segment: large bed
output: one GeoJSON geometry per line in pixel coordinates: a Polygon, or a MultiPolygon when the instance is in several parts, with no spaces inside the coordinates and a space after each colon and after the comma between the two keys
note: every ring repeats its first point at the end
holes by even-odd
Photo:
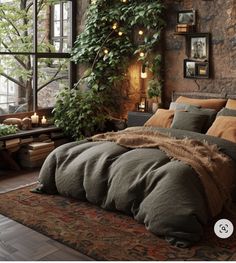
{"type": "MultiPolygon", "coordinates": [[[[50,154],[43,165],[40,173],[38,191],[49,194],[59,194],[90,202],[107,210],[120,211],[133,217],[140,223],[145,224],[146,228],[157,235],[165,237],[171,244],[184,247],[188,246],[200,240],[204,233],[204,226],[224,209],[230,210],[231,203],[235,193],[236,177],[236,143],[228,138],[236,136],[235,130],[230,131],[230,137],[224,131],[224,136],[213,136],[215,130],[219,130],[219,118],[223,116],[227,119],[233,118],[234,110],[224,110],[228,103],[226,99],[223,115],[215,115],[222,111],[218,106],[213,120],[205,117],[205,123],[199,120],[203,118],[206,107],[188,104],[188,109],[172,109],[167,112],[160,111],[164,117],[166,113],[173,116],[171,127],[155,127],[149,123],[143,127],[134,127],[114,133],[112,132],[94,136],[78,142],[69,143],[59,147],[50,154]],[[197,122],[185,122],[178,123],[179,119],[194,117],[198,115],[197,122]],[[196,114],[196,109],[204,108],[201,114],[196,114]],[[188,125],[186,129],[181,129],[182,125],[188,125]],[[201,131],[196,131],[199,127],[201,122],[201,131]],[[188,130],[191,125],[194,131],[188,130]]],[[[177,101],[174,106],[186,105],[177,101]]],[[[213,116],[211,111],[207,110],[207,114],[213,116]]]]}

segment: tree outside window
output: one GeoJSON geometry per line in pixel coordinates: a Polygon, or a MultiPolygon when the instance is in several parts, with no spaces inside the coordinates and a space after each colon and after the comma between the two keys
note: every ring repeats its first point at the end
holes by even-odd
{"type": "Polygon", "coordinates": [[[54,106],[56,93],[62,88],[69,85],[69,75],[71,64],[69,60],[69,54],[72,43],[71,35],[72,23],[70,15],[72,11],[72,1],[40,0],[0,0],[0,114],[4,114],[29,111],[39,108],[45,108],[54,106]]]}

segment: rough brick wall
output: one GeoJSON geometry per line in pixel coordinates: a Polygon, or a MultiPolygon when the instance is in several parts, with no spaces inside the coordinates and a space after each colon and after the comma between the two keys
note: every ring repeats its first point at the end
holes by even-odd
{"type": "Polygon", "coordinates": [[[236,0],[210,0],[206,1],[200,0],[185,0],[179,1],[167,0],[167,9],[166,14],[168,18],[167,21],[167,26],[164,39],[165,72],[165,101],[167,105],[170,100],[172,90],[183,91],[198,91],[219,93],[223,92],[236,93],[236,0]],[[211,79],[198,79],[196,82],[191,79],[183,79],[183,60],[187,58],[185,50],[185,37],[174,34],[176,22],[176,14],[178,10],[192,9],[191,8],[197,9],[197,32],[210,32],[212,37],[210,47],[211,75],[211,79]]]}

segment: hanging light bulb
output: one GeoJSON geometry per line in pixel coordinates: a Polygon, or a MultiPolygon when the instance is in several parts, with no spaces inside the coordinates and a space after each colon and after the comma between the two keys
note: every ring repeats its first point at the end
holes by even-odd
{"type": "Polygon", "coordinates": [[[123,34],[122,30],[121,32],[120,30],[118,33],[119,36],[122,36],[123,34]]]}
{"type": "Polygon", "coordinates": [[[146,79],[147,78],[147,74],[146,67],[145,65],[142,65],[141,70],[141,77],[142,79],[146,79]]]}
{"type": "Polygon", "coordinates": [[[127,0],[121,0],[121,2],[126,3],[127,3],[127,0]]]}
{"type": "Polygon", "coordinates": [[[138,34],[141,36],[145,33],[144,32],[143,30],[139,30],[138,34]]]}

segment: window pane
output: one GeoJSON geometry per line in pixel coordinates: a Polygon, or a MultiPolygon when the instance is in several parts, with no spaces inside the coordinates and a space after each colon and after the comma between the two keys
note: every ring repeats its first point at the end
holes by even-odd
{"type": "Polygon", "coordinates": [[[53,107],[55,104],[56,96],[61,89],[69,86],[69,82],[68,75],[69,64],[68,59],[58,59],[55,58],[51,59],[40,59],[38,65],[38,107],[40,108],[44,108],[53,107]]]}
{"type": "Polygon", "coordinates": [[[60,6],[60,4],[55,4],[54,7],[54,16],[53,20],[56,21],[60,21],[61,17],[60,6]]]}
{"type": "Polygon", "coordinates": [[[0,25],[0,52],[31,52],[33,49],[33,9],[32,0],[24,0],[26,1],[18,0],[13,0],[3,1],[1,0],[0,25]]]}
{"type": "Polygon", "coordinates": [[[66,2],[68,3],[63,3],[63,19],[66,20],[69,18],[69,14],[68,16],[69,13],[70,3],[66,2]]]}
{"type": "Polygon", "coordinates": [[[53,37],[55,37],[60,36],[60,32],[61,30],[60,25],[60,21],[58,22],[54,22],[54,33],[53,37]]]}
{"type": "Polygon", "coordinates": [[[0,114],[6,114],[11,113],[22,112],[32,110],[33,98],[32,93],[33,95],[32,82],[32,60],[30,56],[22,56],[24,55],[18,56],[4,55],[0,57],[0,114]]]}

